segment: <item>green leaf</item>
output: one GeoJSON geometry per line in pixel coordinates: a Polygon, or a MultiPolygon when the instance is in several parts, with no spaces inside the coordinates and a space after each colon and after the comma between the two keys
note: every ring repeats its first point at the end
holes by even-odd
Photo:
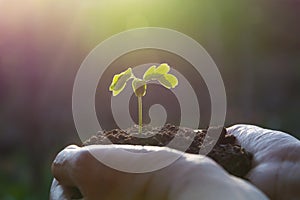
{"type": "Polygon", "coordinates": [[[156,66],[155,65],[151,66],[144,74],[143,77],[144,81],[145,79],[146,81],[151,80],[151,76],[155,73],[156,66]]]}
{"type": "Polygon", "coordinates": [[[112,93],[113,91],[113,96],[116,96],[125,88],[126,84],[126,83],[122,86],[123,87],[118,90],[113,90],[112,93]]]}
{"type": "Polygon", "coordinates": [[[132,73],[132,69],[130,68],[129,67],[126,71],[122,72],[121,73],[114,76],[111,84],[109,88],[109,90],[113,92],[113,96],[115,96],[117,95],[125,88],[127,81],[134,77],[132,73]]]}
{"type": "Polygon", "coordinates": [[[164,63],[160,65],[156,68],[155,72],[159,74],[167,74],[170,70],[170,68],[168,64],[164,63]]]}
{"type": "Polygon", "coordinates": [[[170,68],[168,64],[164,63],[158,66],[159,67],[153,66],[152,66],[144,73],[143,78],[145,81],[154,80],[158,80],[162,75],[167,74],[170,70],[170,68]]]}
{"type": "Polygon", "coordinates": [[[158,80],[163,86],[169,89],[171,88],[175,88],[178,84],[178,80],[174,75],[170,74],[164,74],[166,75],[161,76],[158,80]]]}
{"type": "Polygon", "coordinates": [[[168,64],[164,63],[157,67],[155,66],[151,66],[144,74],[143,79],[146,81],[152,80],[156,80],[160,82],[163,86],[169,89],[171,88],[175,88],[178,84],[178,79],[173,75],[167,73],[170,71],[170,67],[168,64]]]}
{"type": "Polygon", "coordinates": [[[134,91],[136,96],[139,97],[141,97],[145,95],[146,93],[147,86],[145,81],[137,78],[134,78],[133,82],[132,80],[132,85],[133,91],[134,91]]]}
{"type": "Polygon", "coordinates": [[[164,75],[164,76],[169,83],[171,84],[171,88],[175,88],[178,84],[178,80],[174,75],[170,74],[168,74],[164,75]]]}

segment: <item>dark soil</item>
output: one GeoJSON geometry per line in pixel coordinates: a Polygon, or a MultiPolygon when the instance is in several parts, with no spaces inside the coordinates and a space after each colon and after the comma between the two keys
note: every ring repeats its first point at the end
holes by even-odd
{"type": "MultiPolygon", "coordinates": [[[[214,142],[209,135],[206,137],[207,130],[194,130],[189,128],[179,127],[170,124],[166,124],[162,129],[147,126],[143,127],[143,133],[139,134],[138,131],[138,127],[134,127],[124,130],[116,129],[109,131],[102,131],[100,132],[83,143],[83,146],[98,144],[110,144],[110,142],[116,144],[125,144],[151,146],[166,146],[175,136],[179,138],[181,142],[175,144],[173,148],[180,150],[184,143],[188,142],[192,144],[184,151],[187,153],[198,154],[201,147],[205,149],[205,145],[203,144],[204,138],[207,139],[206,146],[214,142]]],[[[212,134],[216,131],[222,131],[220,136],[215,146],[207,155],[221,165],[229,173],[242,178],[248,173],[251,167],[252,155],[239,145],[237,144],[235,136],[228,134],[225,128],[212,128],[212,134]]]]}

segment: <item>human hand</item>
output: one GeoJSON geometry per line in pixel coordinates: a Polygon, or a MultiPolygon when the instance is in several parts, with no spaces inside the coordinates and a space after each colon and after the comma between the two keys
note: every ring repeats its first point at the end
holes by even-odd
{"type": "Polygon", "coordinates": [[[248,125],[235,125],[227,129],[228,133],[233,134],[245,149],[253,154],[253,167],[247,175],[247,177],[252,183],[266,194],[273,200],[285,199],[292,200],[300,199],[300,141],[288,134],[279,131],[264,129],[256,126],[248,125]]]}
{"type": "Polygon", "coordinates": [[[52,184],[50,198],[52,200],[65,199],[65,200],[79,197],[81,193],[85,200],[102,199],[112,200],[117,199],[143,200],[163,199],[178,200],[201,199],[216,200],[216,199],[261,200],[268,199],[265,195],[246,181],[230,175],[211,159],[205,156],[188,154],[184,153],[164,147],[148,147],[124,145],[95,145],[83,147],[73,145],[68,147],[59,153],[53,163],[52,171],[55,178],[52,184]],[[159,161],[163,161],[168,158],[175,156],[180,158],[173,163],[162,169],[155,171],[141,174],[120,172],[103,164],[90,154],[91,151],[95,152],[99,152],[107,158],[121,162],[132,163],[132,168],[138,165],[143,166],[143,153],[138,159],[134,159],[127,157],[122,153],[124,149],[132,151],[145,153],[152,152],[159,152],[159,158],[156,157],[152,160],[159,161]]]}

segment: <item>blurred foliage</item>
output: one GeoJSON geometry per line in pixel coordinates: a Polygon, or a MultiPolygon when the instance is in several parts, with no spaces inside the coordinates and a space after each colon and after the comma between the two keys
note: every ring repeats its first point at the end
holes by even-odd
{"type": "Polygon", "coordinates": [[[9,1],[0,1],[0,158],[0,199],[8,200],[23,199],[47,199],[51,182],[50,165],[57,152],[67,145],[73,143],[81,144],[73,124],[71,102],[73,82],[80,64],[88,53],[100,42],[112,35],[130,28],[152,26],[171,28],[189,35],[203,45],[218,65],[226,87],[228,102],[227,125],[238,123],[251,123],[292,133],[299,138],[299,131],[300,126],[298,122],[300,106],[300,51],[300,26],[298,21],[300,13],[299,0],[268,0],[264,1],[252,0],[228,0],[224,1],[214,0],[166,0],[162,1],[156,0],[149,1],[139,0],[106,0],[100,1],[90,0],[84,1],[30,0],[22,2],[15,0],[9,1]]]}

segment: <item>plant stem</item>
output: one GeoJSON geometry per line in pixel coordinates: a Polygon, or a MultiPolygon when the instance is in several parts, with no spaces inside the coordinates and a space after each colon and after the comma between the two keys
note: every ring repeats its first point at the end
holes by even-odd
{"type": "Polygon", "coordinates": [[[139,133],[143,132],[142,131],[142,96],[139,96],[138,99],[138,111],[139,125],[139,133]]]}

